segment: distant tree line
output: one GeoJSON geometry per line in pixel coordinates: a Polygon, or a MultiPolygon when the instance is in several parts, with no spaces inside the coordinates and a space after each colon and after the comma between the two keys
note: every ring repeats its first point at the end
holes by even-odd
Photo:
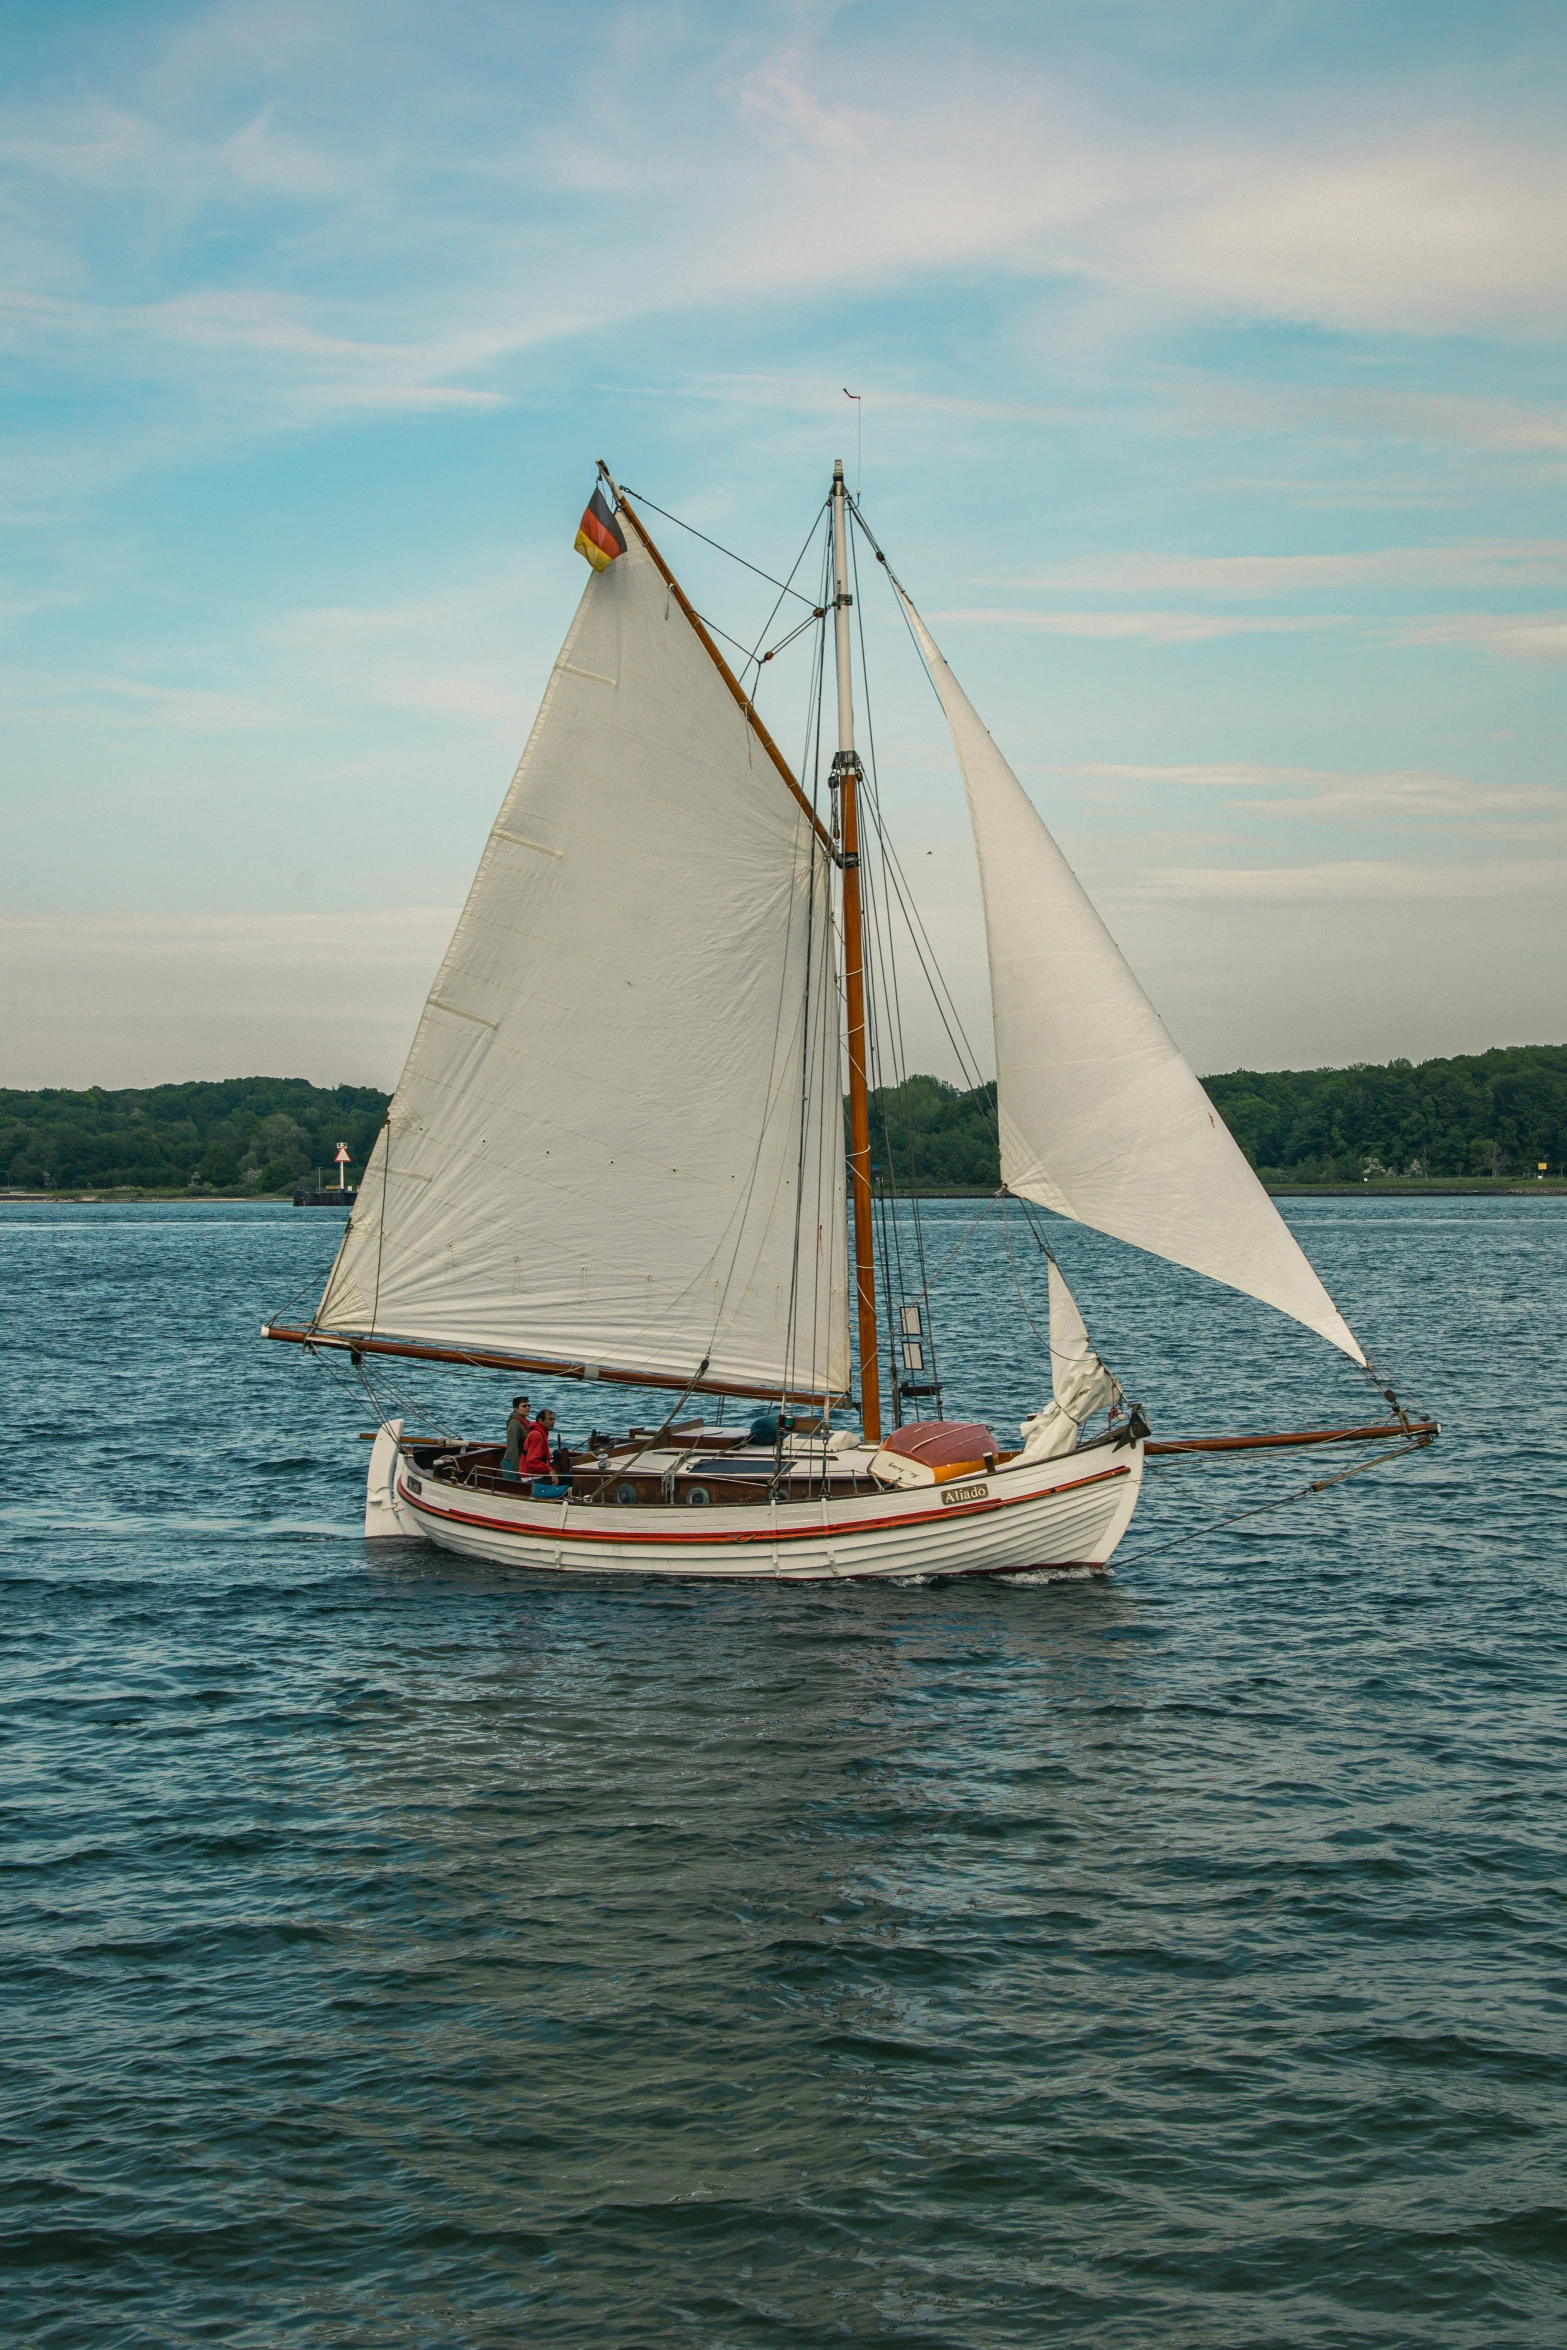
{"type": "MultiPolygon", "coordinates": [[[[1204,1080],[1208,1094],[1265,1180],[1358,1181],[1367,1176],[1529,1176],[1543,1160],[1554,1175],[1567,1171],[1567,1045],[1501,1048],[1451,1059],[1284,1072],[1236,1071],[1204,1080]]],[[[347,1142],[355,1173],[361,1172],[389,1100],[374,1088],[318,1088],[301,1079],[248,1078],[140,1089],[0,1090],[0,1180],[19,1189],[121,1187],[271,1194],[331,1164],[339,1141],[347,1142]]],[[[999,1182],[994,1083],[967,1091],[919,1074],[871,1096],[872,1161],[881,1181],[896,1189],[992,1191],[999,1182]]]]}
{"type": "Polygon", "coordinates": [[[1241,1070],[1205,1079],[1206,1090],[1259,1173],[1312,1181],[1356,1181],[1368,1174],[1447,1177],[1532,1175],[1541,1161],[1559,1175],[1567,1161],[1567,1045],[1514,1047],[1414,1064],[1407,1060],[1334,1069],[1264,1073],[1241,1070]]]}
{"type": "Polygon", "coordinates": [[[302,1079],[257,1078],[114,1090],[0,1090],[0,1169],[8,1186],[30,1189],[98,1187],[173,1188],[264,1194],[281,1190],[320,1167],[332,1181],[335,1150],[344,1141],[352,1156],[351,1180],[362,1168],[387,1108],[388,1095],[370,1087],[319,1088],[302,1079]]]}
{"type": "MultiPolygon", "coordinates": [[[[1263,1180],[1354,1181],[1381,1175],[1448,1177],[1532,1175],[1543,1160],[1554,1174],[1567,1173],[1567,1045],[1511,1047],[1451,1059],[1264,1073],[1241,1070],[1205,1079],[1207,1092],[1263,1180]]],[[[999,1182],[994,1083],[967,1092],[924,1074],[871,1095],[872,1166],[896,1188],[993,1190],[999,1182]]]]}

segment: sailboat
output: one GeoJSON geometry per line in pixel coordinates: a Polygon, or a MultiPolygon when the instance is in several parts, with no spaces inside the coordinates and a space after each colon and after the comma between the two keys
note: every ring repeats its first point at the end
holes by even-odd
{"type": "Polygon", "coordinates": [[[1054,1256],[1049,1263],[1051,1391],[1007,1446],[982,1422],[906,1416],[934,1394],[927,1284],[894,1281],[869,1129],[875,1014],[868,1012],[866,777],[855,739],[850,533],[860,532],[887,574],[948,720],[976,841],[991,971],[1002,1191],[1263,1300],[1369,1371],[1368,1358],[1188,1066],[887,562],[837,464],[825,505],[815,674],[819,718],[833,645],[837,748],[826,776],[802,784],[651,537],[640,503],[604,467],[577,541],[592,570],[421,1018],[324,1291],[309,1321],[271,1320],[262,1335],[367,1367],[419,1361],[661,1393],[668,1410],[555,1452],[548,1477],[518,1475],[495,1443],[410,1433],[407,1415],[383,1408],[369,1463],[364,1531],[539,1571],[811,1581],[1105,1568],[1133,1519],[1149,1455],[1160,1450],[1434,1435],[1377,1382],[1395,1416],[1365,1427],[1158,1443],[1099,1355],[1054,1256]]]}

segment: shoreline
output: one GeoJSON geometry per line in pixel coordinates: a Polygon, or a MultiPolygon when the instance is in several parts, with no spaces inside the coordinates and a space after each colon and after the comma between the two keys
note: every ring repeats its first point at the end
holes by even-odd
{"type": "MultiPolygon", "coordinates": [[[[1262,1185],[1271,1198],[1437,1198],[1441,1197],[1508,1198],[1567,1197],[1567,1178],[1382,1179],[1355,1183],[1277,1182],[1262,1185]]],[[[257,1195],[253,1192],[192,1192],[185,1188],[160,1189],[127,1187],[95,1190],[0,1191],[0,1206],[164,1203],[230,1207],[293,1205],[292,1190],[257,1195]]],[[[996,1194],[987,1186],[924,1189],[897,1194],[901,1199],[940,1200],[989,1200],[996,1194]]],[[[324,1202],[300,1212],[335,1211],[336,1203],[324,1202]]]]}

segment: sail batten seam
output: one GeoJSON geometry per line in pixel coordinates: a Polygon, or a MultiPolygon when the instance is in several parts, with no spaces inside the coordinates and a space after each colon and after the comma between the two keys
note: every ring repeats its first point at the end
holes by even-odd
{"type": "Polygon", "coordinates": [[[539,853],[558,858],[563,857],[563,851],[519,833],[497,826],[494,830],[493,837],[534,850],[539,853]]]}
{"type": "Polygon", "coordinates": [[[432,994],[428,1001],[431,1007],[498,1032],[499,1022],[448,1002],[432,994]]]}

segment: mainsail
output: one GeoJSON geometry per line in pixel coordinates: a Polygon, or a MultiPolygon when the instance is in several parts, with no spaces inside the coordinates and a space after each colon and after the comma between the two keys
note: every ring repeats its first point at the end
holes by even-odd
{"type": "Polygon", "coordinates": [[[901,598],[949,723],[967,793],[984,897],[995,1030],[1002,1179],[1010,1190],[1066,1216],[1243,1291],[1287,1313],[1364,1365],[1363,1351],[1150,1003],[1097,912],[905,595],[901,598]]]}
{"type": "Polygon", "coordinates": [[[814,820],[787,788],[640,536],[588,585],[423,1015],[312,1330],[393,1338],[435,1349],[524,1356],[751,1392],[843,1393],[850,1373],[838,998],[827,855],[814,820]]]}

